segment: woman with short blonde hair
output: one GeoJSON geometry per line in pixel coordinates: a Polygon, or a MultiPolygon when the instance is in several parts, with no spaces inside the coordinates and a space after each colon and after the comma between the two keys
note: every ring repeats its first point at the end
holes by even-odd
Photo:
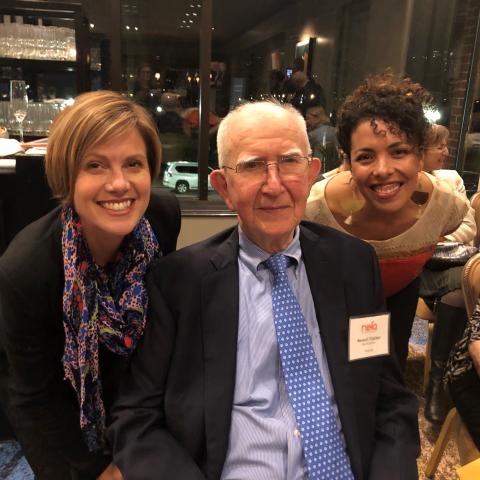
{"type": "Polygon", "coordinates": [[[115,92],[100,91],[81,94],[72,105],[60,113],[52,127],[45,164],[47,178],[53,194],[62,205],[19,232],[0,260],[0,335],[6,353],[5,378],[0,378],[0,388],[6,390],[6,411],[25,454],[38,480],[103,479],[117,474],[104,435],[110,408],[123,372],[143,333],[148,302],[144,279],[147,268],[154,259],[175,249],[180,226],[180,214],[177,199],[169,193],[151,195],[151,184],[160,169],[161,148],[155,126],[144,109],[115,92]]]}
{"type": "Polygon", "coordinates": [[[49,146],[45,160],[45,169],[49,185],[55,197],[64,202],[70,201],[69,195],[73,192],[73,187],[78,169],[78,159],[82,158],[87,148],[91,148],[112,138],[117,137],[129,129],[136,128],[142,137],[147,150],[147,157],[151,178],[156,178],[160,169],[162,155],[160,142],[156,128],[145,109],[115,92],[109,91],[96,91],[81,95],[76,98],[74,108],[66,108],[56,118],[49,135],[49,146]]]}

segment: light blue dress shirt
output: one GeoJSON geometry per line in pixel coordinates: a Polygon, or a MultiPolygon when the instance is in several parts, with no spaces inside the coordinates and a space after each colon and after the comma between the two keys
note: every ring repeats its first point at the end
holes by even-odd
{"type": "MultiPolygon", "coordinates": [[[[284,381],[274,325],[271,294],[273,275],[262,263],[271,255],[253,244],[239,229],[239,317],[236,377],[228,451],[222,474],[222,480],[299,480],[308,478],[300,436],[284,381]]],[[[305,318],[326,390],[331,399],[340,432],[341,427],[326,358],[322,344],[307,275],[301,252],[298,226],[290,246],[281,253],[296,259],[297,263],[288,268],[287,273],[290,285],[298,300],[305,318]]]]}

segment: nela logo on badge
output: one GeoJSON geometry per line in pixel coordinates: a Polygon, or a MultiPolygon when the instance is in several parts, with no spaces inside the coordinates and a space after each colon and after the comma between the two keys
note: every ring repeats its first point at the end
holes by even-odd
{"type": "Polygon", "coordinates": [[[372,318],[372,321],[370,323],[364,324],[361,325],[361,329],[362,333],[367,333],[372,332],[377,330],[377,323],[372,318]]]}

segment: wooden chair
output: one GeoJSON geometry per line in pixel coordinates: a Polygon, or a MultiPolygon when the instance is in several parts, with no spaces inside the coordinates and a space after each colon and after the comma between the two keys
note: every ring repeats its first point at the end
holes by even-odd
{"type": "MultiPolygon", "coordinates": [[[[460,460],[460,464],[464,465],[471,462],[480,457],[480,452],[476,447],[458,413],[456,408],[452,408],[444,421],[433,451],[425,470],[425,474],[427,478],[433,478],[446,446],[451,438],[456,438],[457,447],[459,452],[460,460]]],[[[462,288],[464,296],[466,309],[469,318],[472,315],[480,293],[480,252],[469,259],[464,267],[462,277],[462,288]]]]}
{"type": "Polygon", "coordinates": [[[459,476],[459,480],[478,480],[480,477],[480,458],[470,463],[457,469],[457,473],[459,476]]]}
{"type": "Polygon", "coordinates": [[[433,331],[433,326],[436,319],[435,313],[428,307],[423,298],[419,297],[416,312],[416,316],[428,322],[428,332],[424,368],[424,373],[423,386],[425,390],[428,382],[429,373],[431,365],[431,361],[430,356],[432,339],[433,331]]]}

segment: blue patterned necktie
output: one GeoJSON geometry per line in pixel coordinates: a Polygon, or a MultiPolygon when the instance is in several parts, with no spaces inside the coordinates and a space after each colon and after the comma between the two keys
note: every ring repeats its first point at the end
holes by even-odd
{"type": "Polygon", "coordinates": [[[308,480],[353,480],[353,476],[348,458],[338,429],[334,412],[323,382],[303,313],[294,294],[289,285],[286,269],[292,259],[280,254],[272,256],[264,262],[273,275],[272,303],[275,327],[285,381],[290,402],[292,406],[301,435],[303,449],[308,471],[308,480]]]}

